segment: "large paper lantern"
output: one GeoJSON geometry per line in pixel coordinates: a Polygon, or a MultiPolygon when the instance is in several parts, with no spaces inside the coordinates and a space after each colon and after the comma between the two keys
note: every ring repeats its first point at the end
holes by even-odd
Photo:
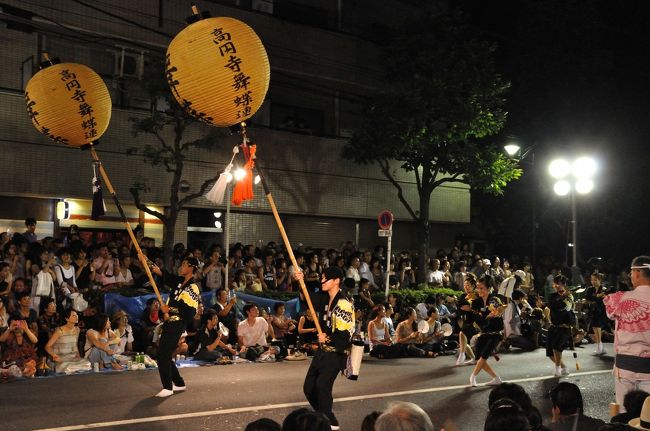
{"type": "Polygon", "coordinates": [[[212,125],[223,127],[231,126],[247,120],[259,109],[264,100],[269,85],[270,68],[266,50],[256,33],[246,24],[236,19],[224,17],[214,17],[196,21],[180,32],[172,41],[168,47],[166,61],[166,76],[172,92],[180,105],[191,115],[199,120],[212,125]]]}
{"type": "Polygon", "coordinates": [[[25,98],[28,113],[36,129],[56,142],[72,146],[79,147],[90,143],[98,139],[106,130],[110,121],[112,104],[109,92],[102,78],[90,68],[82,64],[70,63],[61,63],[46,66],[30,79],[26,87],[25,98]]]}

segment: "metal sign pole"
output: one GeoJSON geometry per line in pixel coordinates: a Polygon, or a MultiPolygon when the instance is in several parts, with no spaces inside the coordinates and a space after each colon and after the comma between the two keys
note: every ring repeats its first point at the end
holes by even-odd
{"type": "Polygon", "coordinates": [[[390,269],[391,258],[392,234],[392,230],[391,228],[391,233],[388,237],[387,242],[387,248],[386,271],[385,290],[386,302],[388,299],[389,289],[390,283],[389,285],[390,269]]]}

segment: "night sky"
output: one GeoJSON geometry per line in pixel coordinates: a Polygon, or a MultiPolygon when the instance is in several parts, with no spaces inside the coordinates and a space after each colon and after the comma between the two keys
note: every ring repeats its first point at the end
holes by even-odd
{"type": "Polygon", "coordinates": [[[516,135],[522,147],[535,146],[523,162],[524,177],[511,185],[503,197],[495,198],[474,194],[473,216],[484,225],[496,253],[505,255],[532,256],[532,207],[534,203],[537,229],[537,262],[541,257],[552,255],[559,261],[564,261],[570,206],[568,197],[556,197],[552,190],[553,182],[547,172],[548,163],[556,155],[590,154],[600,162],[593,192],[577,199],[579,259],[585,260],[595,255],[612,259],[619,268],[627,264],[634,255],[650,252],[647,239],[650,192],[650,172],[647,168],[650,130],[649,112],[650,44],[650,1],[626,1],[622,2],[579,0],[544,1],[520,0],[485,2],[464,0],[451,2],[452,7],[460,8],[482,37],[498,44],[497,59],[500,71],[513,85],[508,98],[509,117],[506,127],[496,141],[505,141],[507,135],[516,135]]]}

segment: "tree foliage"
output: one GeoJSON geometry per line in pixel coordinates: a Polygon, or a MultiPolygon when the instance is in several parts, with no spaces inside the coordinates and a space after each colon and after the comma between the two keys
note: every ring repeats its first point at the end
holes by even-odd
{"type": "Polygon", "coordinates": [[[384,81],[378,94],[368,100],[363,120],[343,152],[343,156],[360,164],[376,163],[387,178],[396,187],[398,197],[414,220],[418,222],[426,234],[423,252],[428,246],[429,201],[434,189],[446,183],[460,182],[470,185],[472,189],[500,195],[508,183],[522,175],[515,163],[505,157],[497,146],[489,143],[488,138],[498,133],[506,121],[505,96],[510,84],[497,73],[493,59],[495,45],[475,38],[459,16],[439,16],[429,15],[418,20],[405,23],[392,37],[385,49],[384,81]],[[391,159],[400,162],[402,169],[413,174],[420,199],[419,209],[414,209],[404,197],[402,188],[390,166],[391,159]]]}
{"type": "Polygon", "coordinates": [[[144,84],[152,100],[163,99],[170,108],[163,112],[153,110],[151,116],[144,118],[131,118],[133,126],[132,132],[135,137],[144,134],[155,137],[155,143],[127,149],[127,155],[141,156],[145,162],[154,167],[163,168],[171,177],[169,192],[169,204],[163,213],[152,209],[142,203],[142,194],[147,192],[149,188],[145,180],[136,180],[130,189],[137,208],[160,219],[164,223],[163,246],[166,267],[171,268],[172,251],[176,220],[180,211],[193,200],[205,194],[208,188],[219,177],[208,178],[193,192],[185,194],[181,193],[180,186],[185,166],[186,155],[194,148],[214,148],[218,141],[218,135],[212,131],[205,136],[192,140],[186,140],[186,133],[189,127],[197,121],[185,113],[172,96],[164,79],[162,63],[153,65],[145,70],[144,84]]]}

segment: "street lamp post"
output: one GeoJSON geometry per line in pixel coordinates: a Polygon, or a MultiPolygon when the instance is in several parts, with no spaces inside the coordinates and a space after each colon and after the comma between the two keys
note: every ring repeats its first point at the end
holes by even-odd
{"type": "MultiPolygon", "coordinates": [[[[530,155],[529,163],[532,168],[535,163],[535,153],[532,151],[536,144],[534,144],[527,148],[522,152],[521,148],[514,140],[503,147],[506,152],[511,159],[515,159],[520,163],[522,163],[526,157],[530,155]]],[[[531,205],[531,263],[534,267],[536,263],[536,233],[537,229],[536,212],[536,193],[530,193],[531,205]]]]}
{"type": "Polygon", "coordinates": [[[572,248],[572,271],[575,276],[577,265],[577,251],[578,247],[577,234],[577,214],[575,193],[583,194],[587,194],[593,190],[594,185],[591,177],[596,173],[596,164],[593,158],[584,156],[571,161],[564,159],[557,159],[552,161],[549,165],[549,173],[556,181],[553,188],[556,195],[563,196],[570,195],[571,203],[571,219],[570,223],[572,232],[572,242],[570,245],[572,248]]]}

